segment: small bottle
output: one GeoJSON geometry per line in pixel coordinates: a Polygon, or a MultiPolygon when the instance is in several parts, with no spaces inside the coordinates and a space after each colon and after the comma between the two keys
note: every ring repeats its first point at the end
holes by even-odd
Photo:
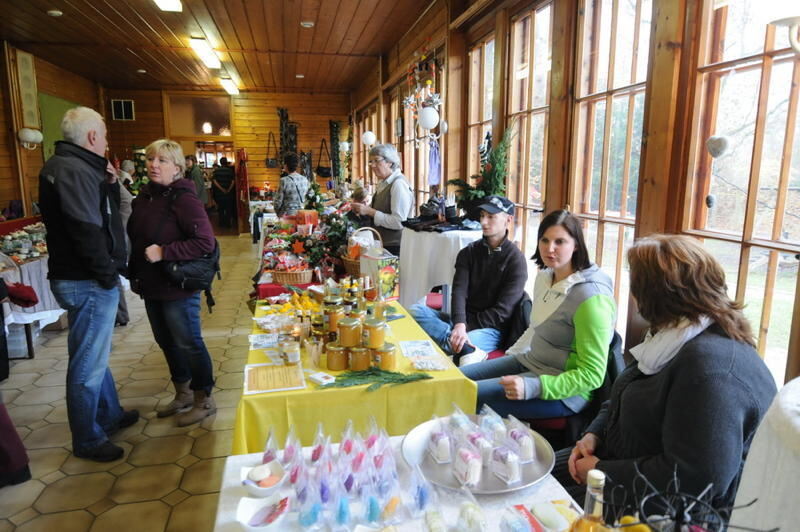
{"type": "Polygon", "coordinates": [[[591,469],[587,475],[587,488],[584,509],[584,514],[571,525],[570,532],[610,532],[610,529],[604,525],[603,509],[604,503],[603,499],[605,480],[605,475],[601,470],[591,469]]]}
{"type": "Polygon", "coordinates": [[[377,298],[375,301],[374,306],[373,317],[378,320],[384,320],[385,316],[385,302],[381,292],[378,289],[377,298]]]}

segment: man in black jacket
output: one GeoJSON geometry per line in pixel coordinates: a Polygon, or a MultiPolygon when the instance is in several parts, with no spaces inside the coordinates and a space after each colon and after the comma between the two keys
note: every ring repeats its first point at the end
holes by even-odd
{"type": "Polygon", "coordinates": [[[52,292],[59,303],[68,313],[69,330],[68,345],[69,360],[66,388],[68,416],[73,439],[73,451],[76,456],[98,461],[112,461],[122,457],[123,449],[111,443],[107,437],[118,429],[135,423],[138,419],[138,411],[124,412],[120,406],[113,378],[108,366],[114,322],[119,294],[116,287],[118,276],[125,268],[127,254],[123,228],[119,212],[120,194],[116,177],[108,171],[110,165],[104,155],[107,147],[106,128],[102,117],[91,108],[77,107],[66,112],[61,124],[64,140],[56,143],[55,153],[45,164],[40,173],[40,207],[47,232],[49,280],[52,292]]]}
{"type": "Polygon", "coordinates": [[[455,355],[463,365],[479,362],[486,358],[487,353],[500,347],[515,309],[522,298],[527,277],[527,266],[523,253],[507,237],[509,228],[514,215],[514,204],[504,196],[487,196],[480,207],[483,238],[467,245],[457,256],[452,287],[451,316],[434,310],[421,303],[411,307],[410,313],[431,338],[436,341],[446,353],[455,355]]]}

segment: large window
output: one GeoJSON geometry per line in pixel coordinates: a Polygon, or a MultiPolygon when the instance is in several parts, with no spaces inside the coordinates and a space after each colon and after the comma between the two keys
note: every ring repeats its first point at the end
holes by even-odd
{"type": "Polygon", "coordinates": [[[624,334],[629,292],[627,265],[623,254],[633,241],[643,124],[644,106],[652,8],[652,0],[583,0],[580,9],[576,80],[577,92],[575,115],[575,131],[572,149],[573,175],[571,193],[572,210],[583,219],[587,244],[595,260],[614,281],[615,296],[618,306],[617,329],[624,334]]]}
{"type": "Polygon", "coordinates": [[[549,97],[551,62],[552,24],[552,4],[548,2],[515,17],[512,22],[508,109],[509,124],[514,135],[509,153],[509,172],[506,195],[517,204],[517,226],[516,237],[526,255],[533,255],[537,245],[536,239],[544,198],[544,171],[546,167],[546,153],[549,112],[549,97]]]}
{"type": "Polygon", "coordinates": [[[467,175],[471,176],[480,173],[480,156],[479,149],[484,144],[487,134],[491,132],[494,77],[494,39],[489,37],[472,48],[469,52],[469,78],[467,132],[468,146],[467,175]]]}
{"type": "Polygon", "coordinates": [[[686,231],[704,239],[705,244],[725,266],[730,295],[746,305],[744,311],[753,326],[759,351],[779,384],[783,383],[787,359],[793,305],[797,297],[798,259],[794,256],[800,249],[800,121],[798,117],[798,100],[800,89],[800,59],[790,51],[786,29],[767,25],[782,2],[765,3],[752,1],[705,2],[699,35],[704,35],[696,68],[695,112],[690,160],[686,231]]]}
{"type": "Polygon", "coordinates": [[[368,168],[368,156],[369,146],[365,146],[361,139],[364,132],[369,131],[378,134],[377,128],[378,124],[377,117],[377,104],[372,104],[357,114],[357,118],[355,126],[353,168],[353,178],[360,180],[365,184],[369,184],[374,182],[374,178],[368,168]]]}

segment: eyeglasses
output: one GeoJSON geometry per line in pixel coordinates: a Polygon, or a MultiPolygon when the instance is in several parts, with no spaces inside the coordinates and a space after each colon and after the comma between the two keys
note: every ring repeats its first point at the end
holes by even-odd
{"type": "Polygon", "coordinates": [[[377,159],[372,159],[368,161],[368,164],[371,165],[376,165],[381,162],[386,160],[383,158],[375,158],[377,159]]]}

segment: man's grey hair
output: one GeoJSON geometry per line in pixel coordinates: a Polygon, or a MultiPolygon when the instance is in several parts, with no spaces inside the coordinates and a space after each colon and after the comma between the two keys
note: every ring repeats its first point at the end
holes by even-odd
{"type": "Polygon", "coordinates": [[[98,132],[103,124],[103,117],[97,112],[90,108],[81,106],[68,110],[63,117],[61,124],[61,129],[63,138],[68,141],[80,146],[84,146],[87,141],[88,133],[93,130],[98,132]]]}
{"type": "Polygon", "coordinates": [[[387,162],[388,162],[393,170],[399,169],[401,165],[400,157],[394,145],[390,144],[378,144],[370,149],[369,156],[382,157],[387,162]]]}

